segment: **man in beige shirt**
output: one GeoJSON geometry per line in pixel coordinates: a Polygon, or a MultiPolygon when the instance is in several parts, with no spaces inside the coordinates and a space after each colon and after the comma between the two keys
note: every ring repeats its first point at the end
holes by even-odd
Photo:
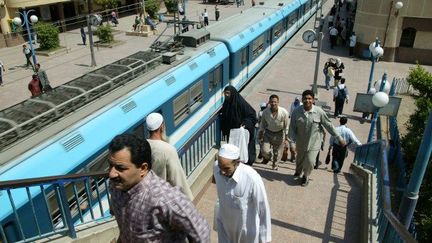
{"type": "Polygon", "coordinates": [[[272,158],[272,169],[277,170],[278,168],[277,162],[281,159],[283,151],[284,145],[288,143],[287,137],[288,117],[288,113],[286,109],[279,106],[279,97],[274,94],[270,96],[269,101],[270,106],[266,108],[263,112],[261,120],[258,138],[263,141],[261,147],[261,152],[263,159],[263,164],[267,164],[272,158]],[[271,149],[271,145],[272,147],[272,152],[271,149]]]}
{"type": "Polygon", "coordinates": [[[150,133],[150,137],[147,141],[149,142],[151,148],[152,160],[152,169],[156,174],[156,175],[165,180],[173,186],[179,186],[187,197],[191,200],[193,200],[193,195],[188,184],[187,179],[176,150],[173,146],[163,140],[165,140],[165,128],[162,115],[158,113],[152,113],[147,116],[146,120],[146,124],[148,129],[150,133]]]}
{"type": "Polygon", "coordinates": [[[302,95],[302,99],[303,105],[295,109],[292,114],[290,123],[288,136],[290,140],[296,143],[297,154],[296,163],[296,171],[294,175],[295,178],[299,178],[303,171],[302,186],[307,186],[309,182],[309,177],[311,173],[323,140],[323,134],[322,129],[323,127],[333,136],[337,138],[341,146],[345,146],[345,142],[337,131],[324,111],[319,107],[313,105],[314,99],[314,93],[310,90],[305,90],[302,95]]]}

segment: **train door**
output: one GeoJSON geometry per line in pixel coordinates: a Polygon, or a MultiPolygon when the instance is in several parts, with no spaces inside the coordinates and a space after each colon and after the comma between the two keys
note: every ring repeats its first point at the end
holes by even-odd
{"type": "Polygon", "coordinates": [[[245,83],[248,78],[248,63],[249,57],[248,59],[249,50],[249,46],[246,46],[240,51],[239,58],[240,63],[239,68],[239,76],[240,82],[241,84],[245,83]]]}
{"type": "Polygon", "coordinates": [[[217,109],[221,104],[222,100],[222,92],[224,85],[223,78],[224,80],[224,74],[223,70],[224,66],[225,65],[221,64],[208,73],[208,85],[209,103],[211,103],[213,107],[213,109],[217,109]]]}

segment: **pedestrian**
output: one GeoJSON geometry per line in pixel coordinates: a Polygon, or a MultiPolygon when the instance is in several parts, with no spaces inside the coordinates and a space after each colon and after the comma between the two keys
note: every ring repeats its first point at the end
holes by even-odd
{"type": "Polygon", "coordinates": [[[341,78],[341,73],[343,73],[343,69],[345,68],[343,63],[340,58],[336,58],[336,64],[334,66],[334,86],[337,86],[342,77],[341,78]]]}
{"type": "Polygon", "coordinates": [[[215,4],[215,17],[216,21],[218,21],[220,16],[220,11],[217,4],[216,6],[215,4]]]}
{"type": "Polygon", "coordinates": [[[256,157],[255,136],[255,125],[257,122],[256,112],[254,108],[243,98],[233,86],[230,85],[224,88],[224,100],[220,115],[221,128],[223,136],[225,136],[229,138],[231,129],[243,127],[249,132],[248,151],[248,161],[243,161],[251,166],[255,161],[256,157]]]}
{"type": "Polygon", "coordinates": [[[330,31],[330,28],[334,26],[334,15],[329,14],[327,17],[328,27],[330,31]]]}
{"type": "Polygon", "coordinates": [[[176,150],[173,146],[166,142],[164,120],[161,114],[157,113],[150,113],[146,119],[146,124],[150,135],[148,141],[151,147],[152,163],[152,169],[156,175],[165,180],[173,186],[179,186],[187,197],[191,200],[193,200],[193,195],[188,184],[187,179],[176,150]]]}
{"type": "Polygon", "coordinates": [[[115,27],[119,24],[117,16],[117,13],[113,10],[111,13],[111,19],[112,25],[113,23],[115,27]]]}
{"type": "Polygon", "coordinates": [[[204,14],[203,12],[200,16],[199,14],[199,28],[197,29],[202,28],[204,27],[204,14]]]}
{"type": "Polygon", "coordinates": [[[35,66],[35,72],[37,75],[41,85],[43,93],[48,92],[52,90],[52,88],[49,81],[46,73],[45,70],[41,69],[40,67],[41,67],[40,63],[37,63],[35,66]]]}
{"type": "Polygon", "coordinates": [[[338,45],[337,44],[338,30],[333,26],[332,25],[329,29],[330,40],[331,48],[332,49],[334,49],[334,46],[338,45]]]}
{"type": "Polygon", "coordinates": [[[204,21],[204,26],[208,26],[209,24],[208,13],[206,9],[205,8],[203,13],[204,21]]]}
{"type": "Polygon", "coordinates": [[[336,62],[333,58],[329,58],[327,62],[324,65],[323,72],[325,76],[325,84],[326,90],[329,90],[330,88],[330,82],[333,77],[334,77],[335,73],[335,66],[336,62]]]}
{"type": "Polygon", "coordinates": [[[30,58],[32,54],[30,49],[28,48],[26,44],[23,44],[23,54],[25,55],[26,61],[26,67],[29,68],[27,67],[32,66],[33,69],[33,64],[31,63],[30,58]]]}
{"type": "Polygon", "coordinates": [[[32,80],[29,82],[28,87],[28,88],[31,93],[31,97],[33,98],[39,96],[42,92],[40,88],[40,83],[38,78],[36,74],[33,74],[32,76],[32,80]]]}
{"type": "Polygon", "coordinates": [[[255,0],[251,0],[252,7],[254,7],[256,4],[255,0]]]}
{"type": "Polygon", "coordinates": [[[324,127],[331,135],[336,137],[341,145],[345,145],[345,142],[332,124],[325,112],[320,107],[313,105],[313,103],[315,98],[312,90],[307,90],[302,93],[302,99],[303,105],[295,109],[291,117],[288,136],[290,140],[294,141],[296,145],[297,156],[296,161],[296,168],[294,176],[294,179],[299,179],[302,173],[303,173],[301,184],[303,186],[307,186],[309,182],[309,178],[316,160],[316,157],[321,146],[322,136],[322,127],[324,127]]]}
{"type": "Polygon", "coordinates": [[[240,152],[237,146],[230,144],[223,144],[220,149],[218,155],[218,159],[215,163],[213,173],[216,184],[218,197],[218,208],[216,216],[216,227],[218,234],[218,242],[257,242],[271,242],[271,214],[264,184],[259,174],[251,167],[245,165],[239,161],[240,152]]]}
{"type": "MultiPolygon", "coordinates": [[[[288,160],[292,162],[295,161],[296,157],[296,146],[294,141],[288,140],[288,145],[291,155],[290,159],[288,160]]],[[[298,107],[302,105],[302,102],[301,102],[299,97],[295,97],[295,99],[293,103],[291,105],[290,109],[289,118],[290,118],[294,110],[298,107]]]]}
{"type": "Polygon", "coordinates": [[[346,103],[348,104],[349,97],[348,93],[348,89],[345,84],[345,78],[342,78],[340,82],[334,89],[333,98],[334,103],[335,101],[335,108],[334,117],[338,117],[341,115],[342,115],[344,104],[346,103]]]}
{"type": "Polygon", "coordinates": [[[134,32],[138,29],[139,31],[140,22],[141,24],[140,17],[137,15],[135,18],[133,26],[133,30],[134,32]]]}
{"type": "Polygon", "coordinates": [[[348,119],[344,116],[340,118],[340,126],[336,128],[338,132],[347,143],[346,145],[340,145],[338,140],[335,137],[331,136],[330,139],[330,145],[329,150],[333,149],[332,152],[332,169],[334,173],[339,173],[341,170],[348,151],[347,148],[351,143],[357,144],[355,145],[359,146],[361,145],[361,143],[354,134],[351,129],[350,129],[346,126],[348,119]]]}
{"type": "Polygon", "coordinates": [[[352,33],[349,39],[349,56],[352,57],[354,56],[354,49],[356,45],[357,39],[356,34],[355,36],[355,32],[352,32],[352,33]]]}
{"type": "Polygon", "coordinates": [[[239,9],[240,4],[241,4],[240,0],[236,0],[237,9],[238,7],[239,9]]]}
{"type": "Polygon", "coordinates": [[[5,68],[3,63],[0,59],[0,86],[1,86],[5,85],[3,83],[3,75],[5,71],[5,68]]]}
{"type": "Polygon", "coordinates": [[[84,25],[80,27],[80,34],[82,39],[83,45],[86,45],[86,34],[85,32],[84,25]]]}
{"type": "Polygon", "coordinates": [[[266,164],[272,159],[272,169],[277,171],[278,167],[277,163],[282,157],[284,146],[288,144],[287,127],[288,129],[288,114],[287,110],[279,105],[279,98],[276,94],[272,94],[269,99],[270,106],[264,110],[262,115],[258,138],[262,141],[261,152],[263,159],[262,163],[266,164]],[[270,150],[272,147],[272,151],[270,150]]]}
{"type": "Polygon", "coordinates": [[[183,16],[185,12],[184,13],[183,4],[179,2],[178,5],[178,11],[180,16],[183,16]]]}
{"type": "Polygon", "coordinates": [[[114,137],[109,146],[109,176],[110,182],[109,189],[111,197],[110,208],[117,222],[120,233],[117,242],[187,242],[186,238],[191,242],[210,242],[208,223],[197,210],[189,199],[182,193],[178,187],[173,187],[167,182],[157,176],[152,170],[151,148],[147,141],[130,134],[124,134],[114,137]]]}

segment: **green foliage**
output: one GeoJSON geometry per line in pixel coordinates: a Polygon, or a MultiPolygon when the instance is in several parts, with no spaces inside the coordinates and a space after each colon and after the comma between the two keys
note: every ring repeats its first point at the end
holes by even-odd
{"type": "Polygon", "coordinates": [[[157,18],[157,14],[160,9],[160,1],[158,0],[145,0],[145,9],[148,14],[153,18],[157,18]]]}
{"type": "Polygon", "coordinates": [[[95,2],[96,4],[101,6],[106,9],[111,8],[116,8],[117,6],[117,0],[94,0],[94,4],[95,2]]]}
{"type": "MultiPolygon", "coordinates": [[[[415,97],[416,101],[415,103],[417,107],[414,113],[410,117],[407,123],[407,133],[401,140],[405,155],[405,160],[407,163],[408,170],[411,171],[414,164],[424,131],[428,117],[429,112],[432,111],[432,77],[431,73],[427,72],[424,68],[417,64],[414,68],[410,68],[410,71],[407,80],[419,93],[419,95],[415,97]]],[[[432,242],[432,214],[430,209],[432,208],[432,166],[428,166],[420,191],[419,199],[416,208],[415,216],[417,231],[418,232],[417,239],[420,242],[432,242]]],[[[430,158],[429,165],[432,161],[430,158]]]]}
{"type": "Polygon", "coordinates": [[[178,9],[177,1],[175,0],[164,0],[164,2],[165,6],[168,11],[168,12],[173,13],[177,11],[178,9]]]}
{"type": "Polygon", "coordinates": [[[112,33],[112,29],[110,25],[108,24],[104,25],[99,26],[96,32],[97,36],[98,36],[101,43],[110,43],[114,41],[114,37],[112,33]]]}
{"type": "Polygon", "coordinates": [[[38,40],[40,43],[40,49],[43,50],[50,50],[58,48],[60,46],[59,33],[59,28],[53,25],[54,24],[41,22],[35,25],[35,28],[37,32],[38,40]]]}

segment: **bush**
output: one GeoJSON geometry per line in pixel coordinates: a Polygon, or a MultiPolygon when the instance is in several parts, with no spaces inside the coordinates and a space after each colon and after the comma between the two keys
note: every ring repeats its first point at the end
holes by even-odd
{"type": "Polygon", "coordinates": [[[97,36],[99,37],[100,43],[110,43],[114,41],[114,37],[112,33],[112,29],[110,25],[108,24],[104,25],[99,26],[96,32],[97,36]]]}
{"type": "Polygon", "coordinates": [[[35,28],[37,32],[38,40],[40,43],[40,49],[43,50],[49,50],[58,48],[60,45],[59,35],[59,31],[58,27],[57,27],[52,24],[48,23],[40,22],[35,25],[35,28]]]}
{"type": "MultiPolygon", "coordinates": [[[[416,110],[410,117],[407,123],[407,133],[401,140],[403,149],[405,154],[404,160],[407,162],[407,166],[410,174],[412,171],[424,131],[429,113],[432,109],[432,74],[426,71],[424,68],[417,64],[414,68],[410,68],[410,71],[407,80],[419,94],[419,95],[415,97],[416,110]]],[[[417,231],[417,240],[420,242],[432,242],[432,214],[430,209],[432,208],[432,166],[429,166],[425,174],[420,191],[414,218],[417,231]]],[[[430,157],[429,165],[432,161],[430,157]]]]}
{"type": "Polygon", "coordinates": [[[160,9],[160,1],[158,0],[145,0],[145,9],[146,11],[152,18],[156,19],[157,17],[158,12],[160,9]]]}
{"type": "Polygon", "coordinates": [[[177,1],[175,0],[164,0],[164,3],[166,8],[169,13],[173,13],[177,11],[178,9],[177,1]]]}

